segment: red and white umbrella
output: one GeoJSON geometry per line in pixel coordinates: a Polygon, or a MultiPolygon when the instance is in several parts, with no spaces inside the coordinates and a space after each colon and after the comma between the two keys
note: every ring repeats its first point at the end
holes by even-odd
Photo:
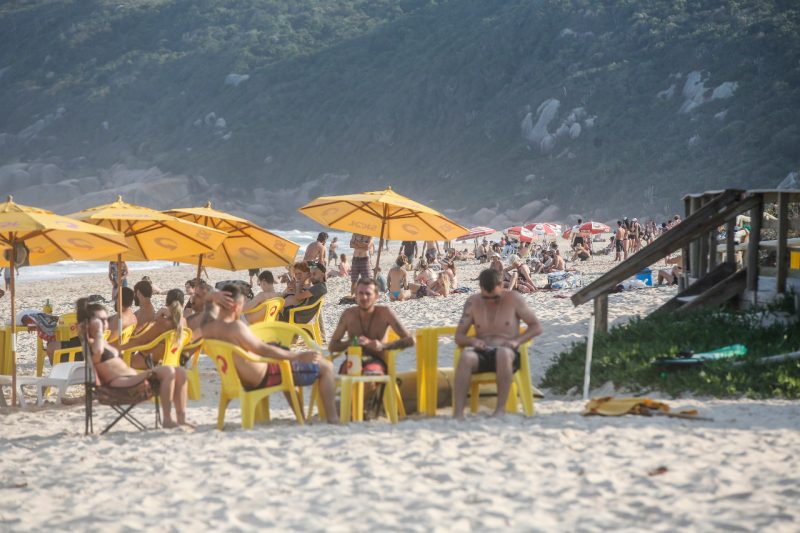
{"type": "Polygon", "coordinates": [[[463,235],[455,239],[457,241],[464,241],[469,240],[476,239],[481,237],[491,235],[497,231],[493,229],[488,227],[477,226],[470,229],[468,234],[463,235]]]}
{"type": "Polygon", "coordinates": [[[578,231],[582,233],[600,234],[603,233],[611,233],[612,229],[608,225],[601,223],[592,221],[588,221],[578,226],[578,231]]]}
{"type": "Polygon", "coordinates": [[[508,228],[503,232],[510,238],[517,240],[521,242],[529,243],[533,241],[534,237],[534,233],[530,230],[522,226],[516,226],[508,228]]]}
{"type": "Polygon", "coordinates": [[[542,236],[553,236],[559,234],[559,229],[555,225],[548,223],[534,223],[523,226],[532,231],[534,234],[542,236]]]}
{"type": "Polygon", "coordinates": [[[588,233],[592,234],[611,233],[612,229],[608,225],[601,223],[592,221],[588,221],[580,225],[576,225],[564,232],[562,236],[566,239],[569,239],[572,233],[588,233]]]}

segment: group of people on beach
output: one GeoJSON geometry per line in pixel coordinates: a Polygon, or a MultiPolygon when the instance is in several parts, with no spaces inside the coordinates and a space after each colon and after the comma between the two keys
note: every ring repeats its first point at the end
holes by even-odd
{"type": "MultiPolygon", "coordinates": [[[[129,365],[120,357],[120,351],[155,340],[173,328],[179,336],[184,328],[191,328],[192,340],[213,339],[229,342],[252,354],[272,359],[290,361],[295,385],[301,388],[317,382],[328,422],[335,423],[338,419],[335,397],[335,375],[337,371],[330,360],[315,350],[292,351],[288,347],[265,343],[248,327],[247,312],[268,298],[282,297],[288,309],[325,295],[326,269],[325,234],[320,234],[317,244],[308,248],[303,261],[294,264],[287,275],[285,292],[276,292],[274,275],[266,270],[257,274],[261,293],[248,300],[241,282],[226,282],[216,289],[203,280],[188,280],[185,285],[185,292],[177,288],[166,291],[166,307],[156,310],[152,302],[153,284],[146,280],[138,281],[132,289],[121,284],[122,309],[111,317],[102,302],[82,298],[75,303],[80,335],[72,341],[87,347],[101,384],[111,387],[130,387],[153,377],[157,379],[165,427],[186,424],[187,381],[185,368],[160,365],[159,354],[163,354],[163,347],[134,354],[129,365]],[[131,326],[135,327],[134,339],[122,344],[116,332],[131,326]]],[[[455,338],[463,353],[455,370],[454,398],[455,416],[461,419],[469,387],[469,376],[476,372],[497,372],[498,401],[494,416],[502,416],[514,373],[519,367],[519,346],[541,333],[541,325],[520,294],[504,280],[505,269],[487,268],[478,277],[480,292],[467,298],[455,338]],[[520,323],[528,327],[521,332],[520,323]]],[[[413,346],[414,338],[389,306],[377,304],[380,296],[379,284],[370,271],[369,257],[370,241],[355,235],[350,243],[354,253],[351,276],[355,305],[344,310],[328,342],[328,349],[335,354],[357,343],[363,351],[362,373],[383,375],[387,374],[386,356],[388,352],[413,346]],[[385,342],[389,328],[393,330],[398,340],[385,342]]],[[[411,291],[429,290],[444,295],[455,285],[454,259],[444,257],[446,268],[435,277],[422,257],[422,275],[415,276],[415,283],[407,282],[407,254],[401,252],[388,277],[390,300],[404,299],[411,291]]],[[[235,357],[236,370],[244,388],[253,389],[277,385],[282,378],[277,364],[235,357]]],[[[517,283],[530,283],[530,275],[523,275],[517,283]]],[[[51,354],[60,346],[54,342],[47,350],[51,354]]]]}

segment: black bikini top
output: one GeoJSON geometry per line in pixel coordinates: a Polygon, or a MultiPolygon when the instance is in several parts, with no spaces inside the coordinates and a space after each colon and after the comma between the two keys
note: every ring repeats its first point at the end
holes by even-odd
{"type": "Polygon", "coordinates": [[[101,354],[100,363],[104,362],[115,358],[119,356],[112,351],[107,348],[104,348],[102,353],[101,354]]]}

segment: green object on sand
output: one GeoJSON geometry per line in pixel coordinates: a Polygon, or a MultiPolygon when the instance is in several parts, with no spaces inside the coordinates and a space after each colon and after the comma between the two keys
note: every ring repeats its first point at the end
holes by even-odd
{"type": "Polygon", "coordinates": [[[735,344],[718,348],[707,352],[697,353],[685,352],[674,358],[669,358],[657,359],[653,364],[660,366],[692,366],[701,365],[706,362],[741,357],[747,354],[747,346],[740,344],[735,344]]]}

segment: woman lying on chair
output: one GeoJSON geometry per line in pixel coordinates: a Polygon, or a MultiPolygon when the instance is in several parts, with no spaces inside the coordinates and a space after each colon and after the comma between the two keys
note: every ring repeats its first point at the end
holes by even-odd
{"type": "MultiPolygon", "coordinates": [[[[176,330],[176,340],[180,339],[183,328],[187,327],[186,319],[183,317],[184,295],[180,289],[172,289],[167,293],[166,306],[157,312],[155,321],[151,327],[139,336],[130,339],[127,344],[123,346],[121,350],[147,345],[170,330],[176,330]]],[[[146,359],[149,354],[152,358],[153,365],[159,364],[164,353],[164,344],[160,343],[147,353],[137,352],[130,359],[131,367],[138,369],[148,369],[146,359]]]]}
{"type": "Polygon", "coordinates": [[[121,359],[117,350],[103,339],[108,323],[108,312],[103,305],[96,303],[88,303],[87,299],[83,298],[76,301],[76,309],[79,333],[89,347],[93,364],[100,383],[107,387],[130,387],[138,384],[154,375],[159,383],[159,390],[154,392],[159,394],[162,409],[163,427],[167,428],[179,425],[191,425],[186,422],[185,415],[187,400],[187,383],[185,369],[168,366],[160,366],[147,372],[139,373],[127,366],[121,359]],[[175,406],[175,421],[171,416],[171,408],[173,401],[175,406]]]}

